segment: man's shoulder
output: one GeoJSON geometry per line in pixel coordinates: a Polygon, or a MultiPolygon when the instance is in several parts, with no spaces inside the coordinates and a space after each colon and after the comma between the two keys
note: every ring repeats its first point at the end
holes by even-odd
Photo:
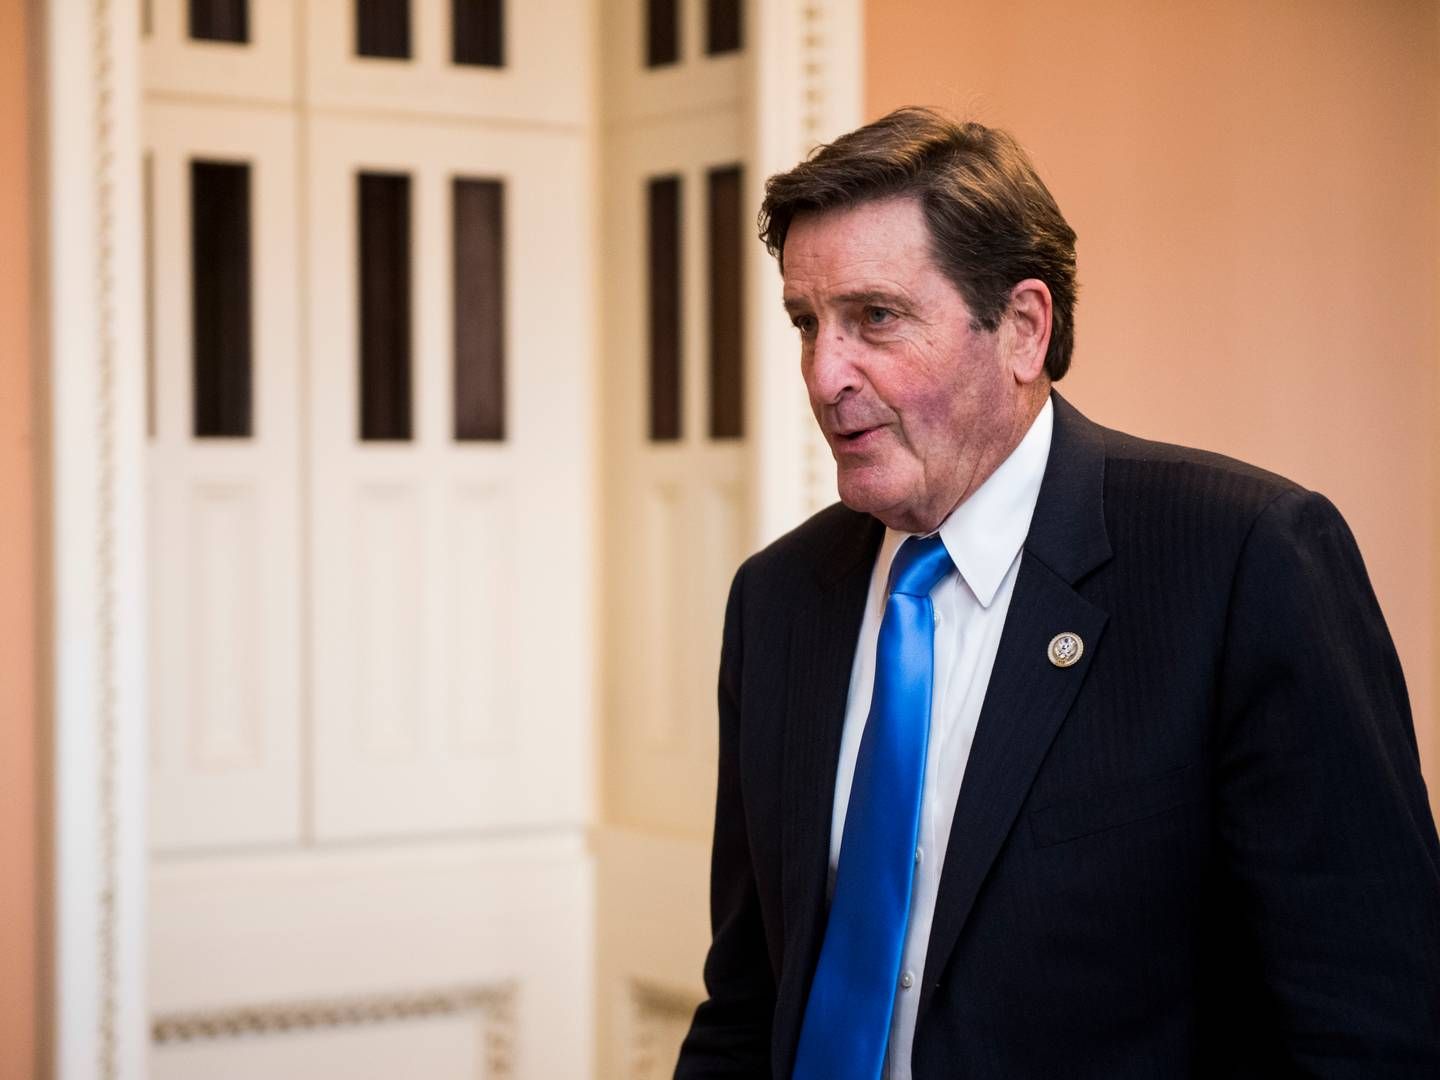
{"type": "Polygon", "coordinates": [[[853,510],[837,502],[820,511],[750,556],[742,566],[741,573],[750,578],[761,579],[771,586],[808,585],[842,575],[867,557],[872,560],[884,528],[870,515],[853,510]]]}
{"type": "Polygon", "coordinates": [[[1304,487],[1281,474],[1224,454],[1199,448],[1148,439],[1102,427],[1105,450],[1105,498],[1108,519],[1135,513],[1150,515],[1161,509],[1172,509],[1185,519],[1230,520],[1239,525],[1253,520],[1269,506],[1286,495],[1304,496],[1310,494],[1304,487]]]}
{"type": "Polygon", "coordinates": [[[1163,559],[1182,558],[1229,566],[1256,529],[1293,534],[1316,515],[1342,520],[1329,501],[1281,474],[1225,454],[1170,442],[1157,441],[1098,425],[1056,395],[1056,431],[1037,519],[1056,547],[1064,548],[1079,520],[1098,502],[1108,545],[1114,551],[1163,559]]]}

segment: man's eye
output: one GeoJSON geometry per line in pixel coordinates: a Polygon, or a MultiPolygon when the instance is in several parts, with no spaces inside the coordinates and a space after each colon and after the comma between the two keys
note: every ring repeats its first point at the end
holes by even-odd
{"type": "Polygon", "coordinates": [[[895,318],[895,314],[891,309],[880,307],[870,307],[866,309],[866,321],[872,325],[881,325],[895,318]]]}
{"type": "Polygon", "coordinates": [[[808,334],[813,333],[816,327],[816,321],[813,315],[800,315],[792,318],[792,324],[803,334],[808,334]]]}

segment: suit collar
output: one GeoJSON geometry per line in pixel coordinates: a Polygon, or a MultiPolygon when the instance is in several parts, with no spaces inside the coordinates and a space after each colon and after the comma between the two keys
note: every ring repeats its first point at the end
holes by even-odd
{"type": "Polygon", "coordinates": [[[1072,585],[1108,560],[1112,553],[1105,524],[1103,496],[1105,464],[1104,431],[1068,403],[1057,391],[1050,392],[1054,408],[1054,430],[1045,474],[1024,549],[1030,555],[1046,565],[1058,578],[1072,585]]]}
{"type": "Polygon", "coordinates": [[[840,510],[846,517],[844,526],[836,530],[828,545],[822,548],[815,564],[815,573],[823,590],[828,590],[844,582],[851,582],[856,571],[863,567],[868,577],[885,532],[883,524],[872,516],[845,508],[840,510]]]}
{"type": "Polygon", "coordinates": [[[1103,508],[1104,432],[1054,393],[1055,428],[1047,467],[954,814],[927,956],[919,1012],[922,1022],[991,868],[1009,836],[1052,741],[1062,725],[1100,649],[1108,614],[1074,587],[1112,556],[1103,508]],[[1078,635],[1085,645],[1079,662],[1059,669],[1047,659],[1051,638],[1062,631],[1078,635]]]}

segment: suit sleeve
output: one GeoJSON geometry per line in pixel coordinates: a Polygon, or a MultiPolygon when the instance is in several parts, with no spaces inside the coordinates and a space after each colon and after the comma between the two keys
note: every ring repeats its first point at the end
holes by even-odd
{"type": "Polygon", "coordinates": [[[675,1080],[733,1077],[761,1080],[770,1076],[771,1027],[775,1003],[775,985],[768,957],[751,857],[740,779],[741,699],[744,574],[743,566],[731,586],[725,621],[718,694],[720,736],[717,793],[711,869],[711,907],[712,941],[703,971],[708,997],[698,1008],[680,1054],[675,1080]]]}
{"type": "Polygon", "coordinates": [[[1315,1077],[1440,1077],[1440,851],[1423,781],[1403,674],[1353,537],[1333,505],[1314,493],[1294,491],[1279,496],[1255,521],[1238,564],[1228,615],[1215,756],[1217,816],[1227,887],[1251,955],[1258,957],[1262,999],[1272,1012],[1288,1072],[1315,1077]]]}

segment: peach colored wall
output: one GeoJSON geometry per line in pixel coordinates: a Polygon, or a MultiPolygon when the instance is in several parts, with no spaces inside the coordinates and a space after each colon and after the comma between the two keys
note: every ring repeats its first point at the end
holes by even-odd
{"type": "Polygon", "coordinates": [[[1216,449],[1275,470],[1331,497],[1357,535],[1407,674],[1433,804],[1440,805],[1440,718],[1437,714],[1437,568],[1440,564],[1437,476],[1440,261],[1440,7],[1425,0],[1266,2],[1227,0],[1202,5],[1094,0],[1012,0],[1004,4],[956,3],[952,0],[869,0],[866,13],[867,114],[873,117],[901,104],[926,104],[1011,129],[1030,151],[1076,232],[1081,285],[1075,365],[1061,389],[1094,419],[1135,433],[1216,449]]]}
{"type": "Polygon", "coordinates": [[[0,953],[5,971],[0,980],[0,1080],[27,1080],[35,1074],[36,969],[37,961],[37,756],[36,603],[36,532],[34,412],[28,271],[29,215],[25,4],[0,3],[0,458],[0,724],[0,931],[0,953]]]}

